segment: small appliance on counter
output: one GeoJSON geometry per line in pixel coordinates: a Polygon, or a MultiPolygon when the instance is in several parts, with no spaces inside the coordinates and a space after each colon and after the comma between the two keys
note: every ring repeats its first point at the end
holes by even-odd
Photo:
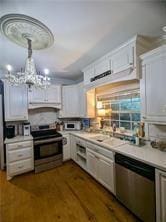
{"type": "Polygon", "coordinates": [[[151,141],[151,144],[152,148],[159,149],[161,151],[162,151],[166,152],[166,139],[162,139],[162,140],[155,141],[151,141]]]}
{"type": "Polygon", "coordinates": [[[64,122],[64,130],[81,130],[81,122],[79,121],[68,121],[64,122]]]}
{"type": "Polygon", "coordinates": [[[11,138],[15,137],[15,125],[7,125],[6,128],[6,136],[7,138],[11,138]]]}
{"type": "Polygon", "coordinates": [[[88,118],[84,118],[82,121],[83,129],[85,129],[85,130],[89,128],[90,128],[90,119],[88,118]]]}
{"type": "Polygon", "coordinates": [[[30,136],[31,132],[30,134],[30,123],[29,122],[25,122],[24,124],[23,122],[23,136],[30,136]]]}

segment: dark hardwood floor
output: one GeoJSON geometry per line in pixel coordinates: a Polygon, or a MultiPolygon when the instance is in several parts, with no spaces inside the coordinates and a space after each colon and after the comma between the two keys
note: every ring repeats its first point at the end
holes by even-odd
{"type": "Polygon", "coordinates": [[[44,172],[39,174],[29,173],[16,177],[10,181],[6,181],[6,172],[0,172],[0,221],[3,222],[89,222],[134,222],[138,221],[131,213],[118,202],[114,196],[98,183],[89,175],[73,162],[69,161],[61,166],[49,171],[44,172]]]}

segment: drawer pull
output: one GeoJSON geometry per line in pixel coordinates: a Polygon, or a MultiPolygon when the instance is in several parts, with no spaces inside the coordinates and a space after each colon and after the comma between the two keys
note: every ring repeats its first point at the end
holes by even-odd
{"type": "Polygon", "coordinates": [[[17,168],[21,169],[25,166],[22,166],[24,165],[20,166],[17,168]]]}
{"type": "Polygon", "coordinates": [[[23,148],[23,146],[22,145],[18,145],[18,148],[23,148]]]}

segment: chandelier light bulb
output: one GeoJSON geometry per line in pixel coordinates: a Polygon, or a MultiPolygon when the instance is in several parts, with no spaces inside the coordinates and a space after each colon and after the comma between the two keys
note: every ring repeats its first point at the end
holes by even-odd
{"type": "Polygon", "coordinates": [[[11,72],[12,70],[12,66],[8,64],[7,66],[6,64],[6,68],[8,72],[11,72]]]}
{"type": "Polygon", "coordinates": [[[47,69],[44,69],[45,76],[46,75],[50,74],[49,73],[49,69],[45,68],[47,69]]]}

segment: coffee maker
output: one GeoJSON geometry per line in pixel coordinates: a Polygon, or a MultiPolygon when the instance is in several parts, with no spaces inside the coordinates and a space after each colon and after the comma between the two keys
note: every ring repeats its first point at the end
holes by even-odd
{"type": "Polygon", "coordinates": [[[26,136],[30,136],[30,123],[29,122],[25,122],[24,124],[23,122],[23,135],[26,136]]]}

